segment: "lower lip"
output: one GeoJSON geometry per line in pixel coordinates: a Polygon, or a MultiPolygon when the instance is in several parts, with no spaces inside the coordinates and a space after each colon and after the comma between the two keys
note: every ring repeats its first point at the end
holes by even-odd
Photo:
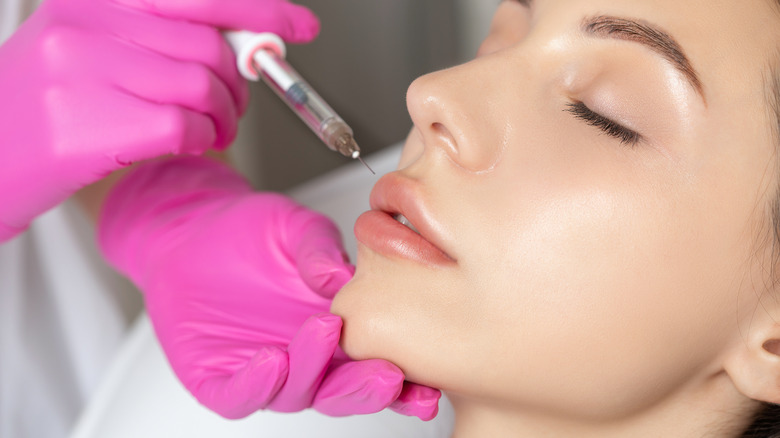
{"type": "Polygon", "coordinates": [[[448,256],[437,247],[406,226],[400,223],[387,213],[382,211],[372,210],[364,213],[357,219],[354,230],[357,240],[371,249],[383,255],[391,257],[398,257],[418,262],[423,264],[440,266],[454,263],[453,259],[448,256]]]}

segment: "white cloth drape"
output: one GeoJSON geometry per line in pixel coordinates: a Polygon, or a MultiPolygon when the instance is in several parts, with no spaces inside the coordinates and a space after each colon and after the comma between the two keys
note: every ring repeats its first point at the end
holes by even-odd
{"type": "Polygon", "coordinates": [[[38,218],[28,232],[0,246],[0,436],[12,438],[42,438],[66,436],[121,343],[131,319],[140,308],[138,293],[103,264],[95,250],[90,225],[77,206],[66,203],[38,218]]]}

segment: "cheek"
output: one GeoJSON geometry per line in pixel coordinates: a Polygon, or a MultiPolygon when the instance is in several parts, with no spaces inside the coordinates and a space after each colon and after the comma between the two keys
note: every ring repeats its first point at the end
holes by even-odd
{"type": "MultiPolygon", "coordinates": [[[[720,255],[734,253],[733,243],[738,241],[736,223],[701,226],[708,216],[693,194],[676,192],[673,187],[647,185],[638,177],[623,180],[618,172],[594,168],[592,173],[557,175],[551,171],[544,180],[523,180],[511,185],[498,183],[489,190],[466,184],[457,189],[463,205],[474,206],[453,216],[453,227],[459,234],[464,283],[455,299],[468,311],[459,324],[471,328],[459,339],[468,355],[447,360],[472,364],[461,368],[474,370],[483,357],[492,357],[496,380],[480,379],[479,386],[469,386],[468,374],[459,375],[459,390],[470,393],[489,393],[506,400],[529,402],[588,415],[621,412],[647,406],[677,387],[704,363],[711,360],[735,328],[736,293],[732,286],[741,259],[720,255]]],[[[455,204],[439,206],[447,211],[455,208],[455,204]]]]}

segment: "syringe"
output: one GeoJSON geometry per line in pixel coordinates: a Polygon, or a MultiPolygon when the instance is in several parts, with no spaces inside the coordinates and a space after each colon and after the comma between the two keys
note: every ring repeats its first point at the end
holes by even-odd
{"type": "Polygon", "coordinates": [[[286,48],[281,38],[271,33],[256,33],[245,31],[228,31],[223,34],[236,54],[239,72],[248,80],[256,81],[260,78],[287,104],[326,145],[330,149],[348,157],[359,160],[373,173],[373,171],[360,156],[360,149],[355,140],[352,129],[337,114],[285,60],[286,48]]]}

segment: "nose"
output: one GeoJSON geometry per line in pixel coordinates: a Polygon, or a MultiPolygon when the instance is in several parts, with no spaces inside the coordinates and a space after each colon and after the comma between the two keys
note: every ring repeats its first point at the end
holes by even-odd
{"type": "Polygon", "coordinates": [[[422,138],[426,154],[437,151],[443,152],[458,166],[472,172],[479,172],[491,170],[499,160],[505,142],[507,126],[499,109],[498,83],[491,83],[490,72],[476,60],[466,64],[420,77],[411,84],[407,92],[407,108],[414,124],[414,128],[422,138]]]}

